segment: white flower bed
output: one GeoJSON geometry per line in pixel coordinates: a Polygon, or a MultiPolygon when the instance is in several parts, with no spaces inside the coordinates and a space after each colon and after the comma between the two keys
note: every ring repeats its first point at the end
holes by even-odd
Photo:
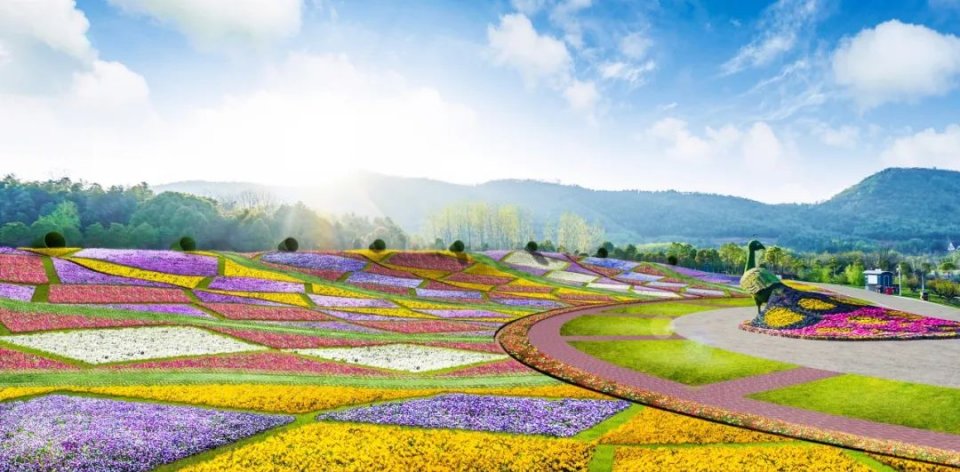
{"type": "Polygon", "coordinates": [[[680,289],[688,286],[684,283],[670,282],[663,282],[655,281],[645,284],[645,285],[649,287],[661,288],[670,289],[680,289]]]}
{"type": "Polygon", "coordinates": [[[300,349],[292,351],[300,354],[367,366],[412,372],[422,372],[443,369],[481,362],[505,359],[507,356],[503,355],[408,344],[391,344],[387,345],[346,348],[328,348],[300,349]]]}
{"type": "Polygon", "coordinates": [[[658,290],[649,289],[645,289],[641,287],[634,287],[633,292],[639,295],[650,296],[662,298],[683,298],[678,293],[673,292],[658,290]]]}
{"type": "Polygon", "coordinates": [[[631,286],[624,284],[598,283],[591,283],[586,285],[589,288],[601,289],[617,291],[625,292],[629,290],[631,286]]]}
{"type": "Polygon", "coordinates": [[[688,294],[703,296],[724,296],[725,294],[723,291],[706,289],[688,288],[684,293],[688,294]]]}
{"type": "Polygon", "coordinates": [[[535,257],[527,251],[518,251],[513,253],[504,260],[504,262],[517,265],[542,269],[553,270],[559,270],[567,267],[569,263],[543,256],[539,256],[535,257]]]}
{"type": "Polygon", "coordinates": [[[582,284],[590,283],[599,278],[598,276],[592,276],[587,274],[583,274],[565,271],[555,271],[548,274],[546,277],[550,279],[567,282],[582,284]]]}
{"type": "Polygon", "coordinates": [[[263,350],[267,348],[238,341],[224,336],[216,335],[202,329],[190,327],[144,327],[142,328],[97,329],[12,336],[5,336],[0,339],[15,345],[27,347],[94,364],[183,356],[203,355],[263,350]]]}

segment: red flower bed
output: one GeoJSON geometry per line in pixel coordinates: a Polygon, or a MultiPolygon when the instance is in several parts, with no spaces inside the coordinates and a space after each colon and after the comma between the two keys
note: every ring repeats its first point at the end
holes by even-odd
{"type": "Polygon", "coordinates": [[[48,279],[41,258],[37,256],[17,255],[0,255],[0,280],[5,281],[21,283],[40,284],[47,283],[48,279]]]}
{"type": "Polygon", "coordinates": [[[51,285],[48,300],[52,303],[89,303],[98,304],[121,303],[191,303],[191,299],[181,289],[128,286],[88,285],[51,285]]]}
{"type": "Polygon", "coordinates": [[[329,270],[311,269],[271,263],[261,261],[263,265],[285,271],[298,272],[331,281],[337,281],[345,272],[329,270]]]}
{"type": "Polygon", "coordinates": [[[390,268],[382,266],[378,264],[372,264],[363,271],[366,272],[381,275],[404,278],[415,279],[419,277],[409,272],[404,271],[390,268]]]}
{"type": "Polygon", "coordinates": [[[61,370],[65,369],[74,371],[77,367],[61,362],[22,352],[4,349],[0,348],[0,371],[42,370],[49,370],[54,369],[61,370]]]}
{"type": "Polygon", "coordinates": [[[449,272],[456,272],[462,270],[468,266],[469,262],[467,258],[460,259],[437,253],[401,252],[391,255],[388,262],[393,265],[422,269],[437,270],[449,272]]]}
{"type": "Polygon", "coordinates": [[[514,285],[502,285],[494,288],[494,292],[505,292],[528,293],[549,293],[553,291],[555,287],[545,286],[536,286],[514,285]]]}
{"type": "Polygon", "coordinates": [[[512,375],[533,374],[538,372],[513,359],[508,359],[502,361],[476,366],[470,367],[445,374],[445,376],[454,377],[468,377],[479,376],[502,375],[512,375]]]}
{"type": "Polygon", "coordinates": [[[468,322],[440,321],[429,320],[427,321],[379,321],[357,322],[355,324],[362,325],[373,328],[406,334],[425,333],[471,332],[486,329],[486,327],[468,322]]]}
{"type": "Polygon", "coordinates": [[[279,307],[223,303],[210,303],[203,306],[218,313],[229,319],[238,320],[259,320],[282,321],[329,321],[335,319],[323,313],[299,307],[289,307],[285,306],[279,307]]]}
{"type": "Polygon", "coordinates": [[[616,301],[610,297],[605,295],[595,294],[582,294],[564,293],[558,294],[558,298],[568,301],[592,301],[611,302],[616,301]]]}
{"type": "Polygon", "coordinates": [[[602,275],[606,277],[613,277],[619,275],[622,271],[618,269],[612,268],[603,267],[589,264],[581,264],[581,266],[591,271],[602,275]]]}
{"type": "Polygon", "coordinates": [[[657,276],[667,276],[663,271],[651,266],[644,265],[640,265],[633,269],[633,273],[634,272],[657,276]]]}
{"type": "Polygon", "coordinates": [[[503,285],[512,282],[515,278],[483,275],[475,275],[460,272],[452,275],[446,278],[447,281],[491,285],[503,285]]]}
{"type": "Polygon", "coordinates": [[[423,288],[433,290],[446,290],[457,291],[470,290],[464,288],[446,284],[444,283],[431,280],[428,280],[423,288]]]}
{"type": "Polygon", "coordinates": [[[409,295],[411,290],[406,287],[383,285],[379,284],[363,283],[352,283],[353,286],[369,290],[398,295],[409,295]]]}
{"type": "Polygon", "coordinates": [[[503,354],[504,352],[498,343],[494,342],[477,343],[459,342],[424,342],[420,344],[437,347],[484,352],[498,354],[503,354]]]}
{"type": "Polygon", "coordinates": [[[307,358],[291,354],[272,352],[259,352],[255,353],[243,353],[221,356],[210,356],[195,358],[152,361],[108,367],[112,369],[146,369],[169,370],[177,369],[202,370],[229,370],[302,373],[330,375],[369,376],[380,376],[385,375],[384,371],[357,366],[307,358]]]}
{"type": "Polygon", "coordinates": [[[13,311],[0,308],[0,322],[11,331],[17,333],[24,332],[63,329],[76,329],[143,326],[162,324],[161,322],[150,320],[108,318],[79,315],[66,315],[47,313],[34,313],[13,311]]]}
{"type": "Polygon", "coordinates": [[[343,338],[323,338],[306,335],[255,330],[248,330],[216,327],[212,330],[248,341],[279,349],[293,349],[327,347],[349,347],[379,345],[385,343],[343,338]]]}

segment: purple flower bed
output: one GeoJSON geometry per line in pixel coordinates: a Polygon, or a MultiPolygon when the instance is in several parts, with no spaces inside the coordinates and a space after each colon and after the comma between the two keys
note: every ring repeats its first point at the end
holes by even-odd
{"type": "Polygon", "coordinates": [[[192,305],[182,304],[113,304],[109,305],[88,305],[103,308],[112,308],[135,311],[164,314],[174,314],[186,316],[206,318],[212,318],[214,317],[192,305]]]}
{"type": "Polygon", "coordinates": [[[35,471],[65,470],[82,471],[147,471],[182,458],[215,448],[293,421],[292,416],[253,414],[200,408],[56,395],[50,395],[29,400],[0,403],[0,470],[35,471]]]}
{"type": "Polygon", "coordinates": [[[218,261],[215,257],[197,255],[174,251],[152,250],[103,249],[85,249],[73,255],[76,257],[98,259],[123,265],[159,272],[181,275],[212,276],[217,275],[218,261]]]}
{"type": "Polygon", "coordinates": [[[512,252],[514,252],[510,250],[492,250],[488,251],[485,251],[481,253],[493,259],[498,261],[502,259],[512,252]]]}
{"type": "Polygon", "coordinates": [[[357,272],[352,274],[347,281],[347,283],[362,284],[373,284],[413,288],[418,286],[422,283],[422,279],[396,277],[364,272],[357,272]]]}
{"type": "Polygon", "coordinates": [[[651,287],[667,289],[677,289],[682,288],[688,285],[684,283],[672,282],[665,282],[653,281],[645,285],[651,287]]]}
{"type": "Polygon", "coordinates": [[[671,269],[676,272],[682,275],[695,278],[705,282],[729,285],[739,286],[740,276],[734,275],[707,272],[699,270],[676,266],[671,267],[671,269]]]}
{"type": "Polygon", "coordinates": [[[447,428],[483,431],[570,437],[597,424],[630,406],[630,402],[619,400],[580,400],[574,399],[548,400],[535,398],[490,396],[459,394],[449,394],[429,398],[387,403],[322,414],[316,418],[322,420],[399,425],[432,428],[447,428]]]}
{"type": "Polygon", "coordinates": [[[324,307],[380,308],[392,308],[397,306],[389,300],[381,299],[356,298],[316,295],[310,294],[309,296],[317,306],[324,307]]]}
{"type": "Polygon", "coordinates": [[[443,318],[510,318],[511,316],[506,314],[484,310],[468,310],[419,310],[419,311],[443,318]]]}
{"type": "Polygon", "coordinates": [[[327,254],[272,252],[261,257],[261,261],[309,269],[348,272],[360,271],[366,266],[366,262],[360,260],[327,254]]]}
{"type": "Polygon", "coordinates": [[[642,283],[655,281],[664,278],[660,276],[653,275],[636,272],[629,272],[617,276],[617,280],[623,280],[631,282],[638,282],[642,283]]]}
{"type": "Polygon", "coordinates": [[[62,284],[114,285],[127,285],[157,287],[170,287],[170,285],[161,283],[125,277],[110,275],[97,272],[72,262],[63,259],[53,258],[53,263],[62,284]]]}
{"type": "Polygon", "coordinates": [[[548,308],[557,308],[565,306],[561,303],[549,300],[535,299],[519,299],[508,298],[504,299],[495,299],[494,302],[505,305],[514,306],[548,308]]]}
{"type": "Polygon", "coordinates": [[[582,262],[597,266],[625,271],[631,271],[640,264],[637,262],[614,259],[590,257],[583,260],[582,262]]]}
{"type": "Polygon", "coordinates": [[[282,304],[260,299],[241,297],[232,295],[215,293],[197,290],[193,292],[203,303],[229,303],[255,305],[266,306],[285,306],[282,304]]]}
{"type": "Polygon", "coordinates": [[[0,246],[0,254],[7,255],[36,255],[33,253],[28,251],[24,251],[13,247],[0,246]]]}
{"type": "Polygon", "coordinates": [[[702,296],[724,296],[725,294],[723,291],[706,289],[689,288],[684,292],[687,294],[702,296]]]}
{"type": "Polygon", "coordinates": [[[526,266],[511,264],[507,264],[510,268],[526,273],[538,276],[544,276],[550,270],[535,268],[526,266]]]}
{"type": "Polygon", "coordinates": [[[0,283],[0,298],[22,301],[30,301],[35,290],[34,286],[21,285],[4,283],[0,283]]]}
{"type": "Polygon", "coordinates": [[[305,290],[304,284],[247,277],[216,277],[207,288],[211,289],[231,291],[264,292],[301,293],[305,290]]]}
{"type": "Polygon", "coordinates": [[[421,297],[434,298],[446,298],[469,299],[477,300],[482,298],[481,293],[476,291],[456,290],[441,290],[418,288],[416,290],[417,295],[421,297]]]}

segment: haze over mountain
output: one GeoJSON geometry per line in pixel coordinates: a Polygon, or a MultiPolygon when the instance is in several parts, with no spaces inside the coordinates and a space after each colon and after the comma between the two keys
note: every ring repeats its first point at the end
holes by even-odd
{"type": "Polygon", "coordinates": [[[155,186],[154,191],[179,191],[228,201],[256,196],[280,202],[301,201],[321,211],[333,213],[353,212],[362,215],[389,216],[407,231],[419,233],[429,215],[455,203],[483,201],[492,204],[515,204],[530,211],[536,227],[555,220],[564,212],[574,212],[605,227],[608,239],[616,243],[629,243],[678,240],[709,244],[757,237],[797,249],[818,250],[888,247],[910,252],[943,251],[949,238],[960,239],[960,172],[917,168],[890,168],[870,176],[826,201],[814,204],[767,204],[739,197],[670,191],[599,191],[581,187],[526,180],[499,180],[473,186],[453,184],[434,180],[363,174],[323,187],[276,187],[245,183],[190,181],[155,186]]]}

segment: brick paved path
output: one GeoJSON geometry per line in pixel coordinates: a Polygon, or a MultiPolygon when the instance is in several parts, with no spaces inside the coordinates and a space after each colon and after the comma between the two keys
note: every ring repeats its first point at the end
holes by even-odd
{"type": "Polygon", "coordinates": [[[840,375],[837,372],[803,367],[779,372],[695,387],[645,374],[601,360],[572,347],[560,333],[561,325],[580,316],[597,313],[606,309],[593,307],[550,317],[534,324],[529,330],[528,339],[543,355],[573,367],[585,370],[619,384],[663,394],[679,399],[696,402],[708,407],[720,408],[735,414],[754,414],[804,427],[811,427],[823,431],[851,434],[871,440],[904,442],[913,445],[938,449],[960,456],[960,436],[827,414],[744,398],[748,394],[840,375]]]}

